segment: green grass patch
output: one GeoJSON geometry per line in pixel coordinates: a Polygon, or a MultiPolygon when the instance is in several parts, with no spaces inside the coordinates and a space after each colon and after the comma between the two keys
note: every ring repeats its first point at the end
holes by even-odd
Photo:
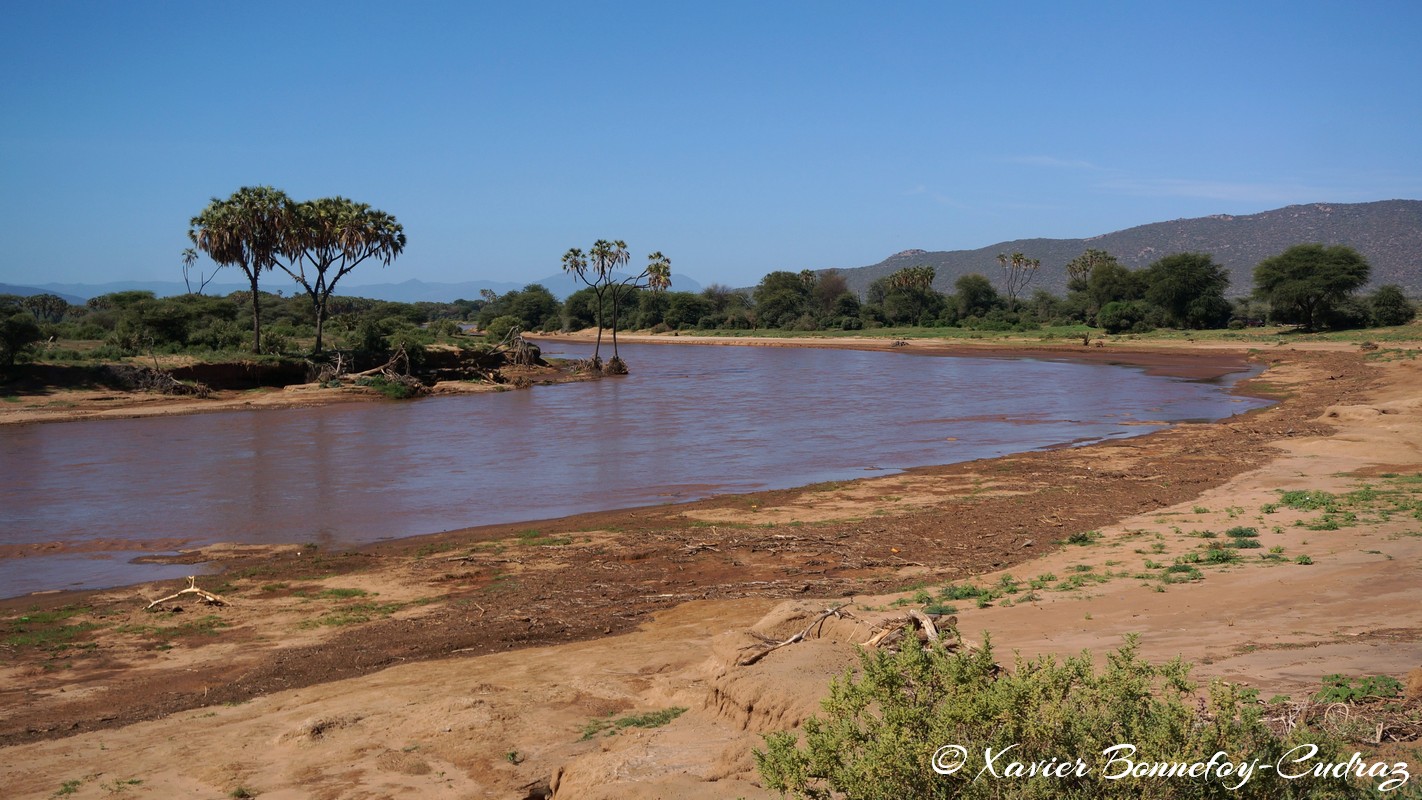
{"type": "Polygon", "coordinates": [[[0,626],[0,643],[15,648],[36,648],[46,650],[62,650],[72,646],[75,639],[87,632],[99,628],[99,624],[88,621],[69,623],[70,619],[78,615],[90,612],[91,608],[87,606],[65,606],[47,611],[35,611],[5,620],[0,626]]]}
{"type": "Polygon", "coordinates": [[[326,627],[338,627],[366,623],[378,618],[387,617],[404,608],[406,604],[397,602],[380,603],[374,602],[357,602],[324,613],[318,617],[301,623],[301,628],[326,627]]]}
{"type": "Polygon", "coordinates": [[[674,707],[638,715],[630,715],[615,719],[610,717],[591,721],[582,728],[581,740],[587,740],[601,734],[610,736],[628,728],[654,728],[666,725],[687,711],[687,707],[674,707]]]}
{"type": "Polygon", "coordinates": [[[172,626],[154,625],[125,625],[116,627],[114,632],[141,636],[166,642],[176,639],[199,636],[211,637],[216,636],[219,630],[231,625],[216,614],[210,614],[172,626]]]}
{"type": "Polygon", "coordinates": [[[527,530],[518,533],[518,544],[525,546],[558,546],[569,545],[574,541],[571,537],[546,535],[537,530],[527,530]]]}
{"type": "Polygon", "coordinates": [[[328,588],[321,591],[317,596],[318,598],[329,599],[346,599],[367,596],[369,593],[365,590],[357,588],[328,588]]]}

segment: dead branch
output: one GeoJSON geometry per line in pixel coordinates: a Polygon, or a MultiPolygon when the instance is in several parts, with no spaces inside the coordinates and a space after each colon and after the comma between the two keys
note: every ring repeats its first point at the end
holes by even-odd
{"type": "Polygon", "coordinates": [[[146,606],[145,610],[150,610],[162,603],[176,599],[185,594],[196,594],[205,602],[211,605],[230,605],[229,601],[217,595],[195,587],[196,576],[187,576],[189,586],[165,597],[152,601],[146,606]]]}
{"type": "Polygon", "coordinates": [[[350,374],[350,377],[366,377],[378,374],[389,376],[398,368],[404,365],[401,374],[409,374],[409,358],[402,343],[385,364],[363,371],[350,374]]]}
{"type": "Polygon", "coordinates": [[[492,348],[491,352],[503,355],[510,364],[522,366],[530,366],[536,362],[535,348],[526,341],[519,326],[515,325],[508,331],[503,339],[492,348]]]}
{"type": "Polygon", "coordinates": [[[158,368],[143,367],[126,364],[107,365],[107,369],[121,385],[133,390],[156,392],[169,395],[189,395],[204,398],[210,396],[212,390],[204,384],[195,381],[191,384],[184,383],[176,379],[168,372],[158,368]]]}
{"type": "Polygon", "coordinates": [[[346,365],[344,354],[339,351],[335,351],[335,361],[320,366],[317,377],[317,382],[322,384],[341,379],[346,373],[346,365]]]}
{"type": "Polygon", "coordinates": [[[848,612],[841,611],[849,604],[842,605],[829,608],[817,615],[802,631],[783,641],[772,644],[767,643],[762,649],[738,659],[737,666],[749,666],[759,661],[771,652],[804,640],[817,625],[821,625],[823,621],[830,617],[842,618],[850,616],[848,612]]]}
{"type": "Polygon", "coordinates": [[[939,633],[935,624],[934,620],[922,612],[917,610],[909,610],[908,615],[916,622],[926,635],[928,640],[932,642],[939,642],[939,633]]]}
{"type": "MultiPolygon", "coordinates": [[[[861,647],[891,647],[899,643],[904,635],[906,627],[911,625],[919,634],[919,638],[922,643],[933,642],[940,642],[942,638],[937,625],[939,618],[930,616],[916,609],[883,621],[879,630],[868,639],[860,644],[861,647]]],[[[949,648],[953,649],[960,645],[972,649],[971,645],[957,638],[956,643],[947,644],[949,648]]],[[[944,622],[951,630],[956,624],[956,617],[949,616],[944,622]]]]}

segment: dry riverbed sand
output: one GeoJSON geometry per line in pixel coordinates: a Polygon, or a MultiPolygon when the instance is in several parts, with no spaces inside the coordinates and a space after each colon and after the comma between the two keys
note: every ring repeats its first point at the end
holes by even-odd
{"type": "MultiPolygon", "coordinates": [[[[45,644],[9,639],[0,654],[0,795],[7,797],[224,797],[758,798],[776,796],[760,787],[751,754],[763,733],[792,727],[816,711],[830,679],[855,663],[855,646],[905,598],[914,606],[952,582],[1003,590],[989,605],[954,600],[960,630],[973,640],[990,631],[999,656],[1111,651],[1136,632],[1145,658],[1196,661],[1196,676],[1246,682],[1264,695],[1307,696],[1330,673],[1399,677],[1422,665],[1422,527],[1412,506],[1422,500],[1422,366],[1401,349],[1364,354],[1355,347],[1298,347],[1256,354],[1268,368],[1252,388],[1281,400],[1269,409],[1215,424],[1185,425],[1135,439],[699,503],[449,533],[348,554],[315,554],[298,546],[255,553],[237,547],[200,554],[229,562],[228,572],[199,581],[232,602],[209,608],[188,595],[179,612],[142,609],[182,583],[8,601],[0,610],[8,634],[47,611],[65,631],[45,644]],[[759,635],[784,639],[825,608],[846,602],[848,615],[746,667],[735,663],[759,635]],[[1192,561],[1236,526],[1255,528],[1260,546],[1223,565],[1192,561]],[[1292,491],[1329,492],[1300,500],[1292,491]]],[[[1178,350],[1160,357],[1178,367],[1196,357],[1178,350]]]]}

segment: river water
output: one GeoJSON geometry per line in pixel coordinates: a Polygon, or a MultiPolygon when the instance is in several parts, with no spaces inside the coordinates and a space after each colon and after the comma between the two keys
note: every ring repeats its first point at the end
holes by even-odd
{"type": "MultiPolygon", "coordinates": [[[[1141,368],[1028,359],[916,357],[898,353],[780,347],[629,345],[621,349],[634,374],[621,378],[492,394],[444,396],[427,400],[6,427],[0,434],[0,551],[0,596],[52,589],[110,586],[193,573],[193,565],[131,564],[135,556],[219,542],[318,544],[330,548],[492,523],[512,522],[860,477],[909,468],[1145,433],[1170,422],[1220,419],[1264,404],[1226,391],[1246,370],[1207,381],[1148,375],[1141,368]],[[59,542],[64,552],[44,552],[47,544],[59,542]]],[[[580,358],[590,352],[577,344],[551,343],[544,354],[580,358]]]]}

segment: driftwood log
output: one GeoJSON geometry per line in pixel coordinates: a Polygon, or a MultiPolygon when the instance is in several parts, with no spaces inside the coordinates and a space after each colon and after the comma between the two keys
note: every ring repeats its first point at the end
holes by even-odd
{"type": "Polygon", "coordinates": [[[193,594],[198,596],[202,601],[211,605],[225,606],[231,604],[224,598],[196,587],[196,576],[187,576],[189,586],[165,597],[154,600],[147,605],[145,610],[150,610],[162,603],[176,599],[185,594],[193,594]]]}

